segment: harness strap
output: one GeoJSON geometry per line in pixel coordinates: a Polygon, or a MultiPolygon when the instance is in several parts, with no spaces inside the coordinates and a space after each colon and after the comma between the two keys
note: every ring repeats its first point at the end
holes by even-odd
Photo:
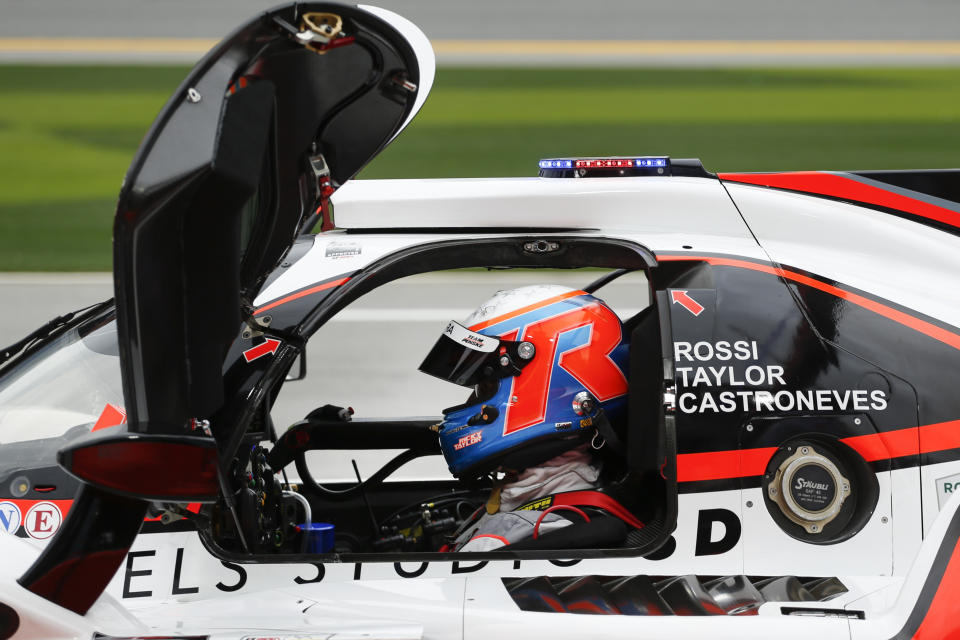
{"type": "Polygon", "coordinates": [[[585,490],[553,494],[550,506],[587,506],[599,508],[618,518],[633,527],[639,529],[645,527],[644,523],[635,517],[629,510],[616,500],[607,494],[598,491],[585,490]]]}

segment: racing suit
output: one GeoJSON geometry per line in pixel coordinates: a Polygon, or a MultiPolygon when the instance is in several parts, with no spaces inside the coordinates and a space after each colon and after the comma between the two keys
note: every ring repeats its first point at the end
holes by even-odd
{"type": "Polygon", "coordinates": [[[535,524],[542,515],[542,511],[517,508],[531,504],[539,498],[562,492],[596,489],[601,469],[589,451],[589,445],[585,444],[553,458],[537,466],[528,468],[508,483],[495,487],[486,506],[486,513],[470,522],[459,534],[450,548],[456,551],[488,551],[529,538],[536,528],[540,535],[568,526],[579,521],[575,515],[571,521],[559,513],[552,512],[544,515],[538,529],[535,524]]]}

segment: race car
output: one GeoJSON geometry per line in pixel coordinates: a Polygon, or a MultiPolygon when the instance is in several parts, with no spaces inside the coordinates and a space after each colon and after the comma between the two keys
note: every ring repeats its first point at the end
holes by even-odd
{"type": "MultiPolygon", "coordinates": [[[[272,9],[243,24],[202,59],[170,98],[141,144],[121,188],[114,227],[114,299],[53,320],[0,353],[0,544],[0,638],[210,638],[767,637],[879,638],[944,637],[957,633],[955,595],[960,586],[960,402],[953,376],[960,363],[960,301],[951,280],[960,267],[958,170],[713,174],[695,160],[649,155],[542,159],[526,179],[352,180],[359,170],[402,131],[425,101],[434,77],[434,56],[422,31],[392,11],[328,3],[295,3],[272,9]],[[379,290],[439,271],[493,284],[505,274],[534,283],[570,282],[575,293],[607,299],[624,345],[624,420],[603,431],[592,418],[555,424],[556,433],[578,431],[606,458],[596,491],[552,493],[523,507],[542,516],[555,507],[600,508],[626,525],[616,542],[584,533],[481,551],[451,552],[448,543],[494,491],[495,478],[402,473],[427,458],[442,472],[440,398],[427,393],[428,417],[401,413],[394,401],[354,407],[331,393],[340,377],[377,368],[379,354],[415,339],[382,330],[342,357],[323,331],[379,290]],[[362,456],[381,465],[365,478],[335,477],[329,466],[362,456]],[[300,384],[312,405],[293,420],[279,420],[287,392],[300,384]]],[[[601,361],[588,361],[575,372],[563,357],[608,335],[595,325],[536,353],[511,338],[439,318],[432,338],[468,345],[457,353],[482,367],[538,367],[542,377],[571,374],[586,385],[601,361]]],[[[454,441],[464,449],[483,444],[479,431],[463,431],[454,441]]],[[[436,374],[442,363],[427,357],[420,367],[436,374]]],[[[428,311],[430,300],[408,299],[409,307],[428,311]]],[[[504,427],[503,442],[524,429],[504,427]]]]}

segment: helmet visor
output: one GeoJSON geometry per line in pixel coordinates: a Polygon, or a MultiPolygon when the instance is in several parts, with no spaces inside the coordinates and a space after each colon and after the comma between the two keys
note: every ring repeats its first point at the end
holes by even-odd
{"type": "Polygon", "coordinates": [[[484,380],[498,379],[515,373],[515,368],[501,365],[500,347],[502,342],[499,338],[473,332],[457,322],[451,321],[419,367],[420,371],[461,386],[473,386],[484,380]]]}

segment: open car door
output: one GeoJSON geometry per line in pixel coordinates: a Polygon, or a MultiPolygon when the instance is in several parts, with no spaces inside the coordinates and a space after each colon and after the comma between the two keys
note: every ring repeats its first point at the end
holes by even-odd
{"type": "Polygon", "coordinates": [[[189,419],[211,416],[222,403],[221,372],[224,356],[255,293],[330,192],[353,176],[399,132],[422,103],[433,75],[433,55],[419,30],[408,37],[378,15],[352,6],[293,4],[266,13],[241,28],[210,52],[196,67],[162,111],[134,159],[121,192],[115,226],[114,267],[120,349],[130,430],[161,432],[181,430],[189,419]]]}
{"type": "Polygon", "coordinates": [[[434,78],[434,56],[426,38],[413,24],[388,11],[329,3],[293,3],[263,13],[223,40],[196,65],[157,117],[134,158],[120,192],[114,230],[114,280],[127,431],[109,436],[109,451],[98,433],[61,455],[61,463],[86,482],[60,532],[19,582],[32,591],[78,613],[85,613],[109,581],[137,533],[149,500],[203,499],[203,478],[217,487],[217,447],[199,426],[222,410],[225,396],[222,369],[225,355],[244,323],[252,323],[250,301],[302,231],[310,229],[324,211],[330,194],[353,176],[404,128],[423,103],[434,78]],[[149,467],[137,468],[140,463],[164,457],[187,482],[178,490],[161,481],[151,483],[149,467]],[[84,461],[110,483],[104,484],[76,469],[84,461]],[[109,468],[111,459],[126,470],[109,468]]]}

